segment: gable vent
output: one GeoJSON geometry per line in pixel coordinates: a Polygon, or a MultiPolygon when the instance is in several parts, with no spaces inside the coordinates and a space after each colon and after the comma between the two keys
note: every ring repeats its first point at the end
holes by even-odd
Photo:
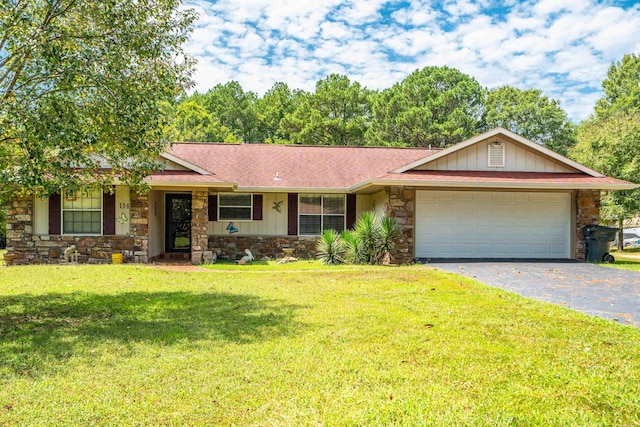
{"type": "Polygon", "coordinates": [[[505,148],[503,143],[495,141],[488,144],[488,167],[505,167],[505,148]]]}

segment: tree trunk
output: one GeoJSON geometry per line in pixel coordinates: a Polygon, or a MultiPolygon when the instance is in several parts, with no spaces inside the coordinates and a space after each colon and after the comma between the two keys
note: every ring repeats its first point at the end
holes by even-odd
{"type": "Polygon", "coordinates": [[[617,248],[619,251],[623,251],[624,249],[623,228],[623,218],[619,216],[618,221],[618,241],[617,248]]]}

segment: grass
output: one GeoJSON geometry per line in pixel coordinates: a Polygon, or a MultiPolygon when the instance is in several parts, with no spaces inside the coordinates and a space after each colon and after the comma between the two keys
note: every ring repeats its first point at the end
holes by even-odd
{"type": "Polygon", "coordinates": [[[634,271],[640,271],[640,248],[634,248],[630,249],[626,249],[622,252],[615,250],[610,251],[615,258],[615,263],[611,264],[602,264],[604,265],[613,268],[634,271]]]}
{"type": "Polygon", "coordinates": [[[286,425],[466,425],[470,426],[555,425],[636,425],[640,423],[640,330],[527,299],[422,266],[388,268],[382,267],[328,268],[316,263],[283,265],[225,266],[235,274],[222,271],[191,273],[166,271],[144,266],[33,266],[2,269],[0,276],[0,425],[286,425]],[[307,271],[294,271],[293,265],[303,266],[307,271]]]}
{"type": "Polygon", "coordinates": [[[6,250],[4,249],[0,249],[0,265],[4,265],[4,255],[6,252],[6,250]]]}

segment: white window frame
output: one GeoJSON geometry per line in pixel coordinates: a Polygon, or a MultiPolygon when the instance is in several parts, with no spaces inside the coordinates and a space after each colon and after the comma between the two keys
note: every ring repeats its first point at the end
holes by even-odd
{"type": "MultiPolygon", "coordinates": [[[[336,214],[324,214],[324,200],[325,196],[335,196],[340,194],[326,194],[306,193],[298,194],[298,235],[303,236],[317,236],[323,234],[324,224],[324,216],[339,216],[336,214]],[[307,197],[305,196],[317,197],[321,197],[321,212],[318,214],[306,214],[300,213],[300,201],[301,197],[307,197]],[[300,218],[303,216],[317,216],[320,215],[320,234],[302,234],[301,229],[300,218]]],[[[343,230],[346,230],[347,212],[347,205],[346,194],[342,194],[343,198],[344,213],[342,214],[343,218],[343,230]]]]}
{"type": "Polygon", "coordinates": [[[218,193],[217,220],[220,221],[250,222],[254,221],[253,220],[253,208],[254,210],[253,201],[253,193],[241,193],[225,192],[223,193],[218,193]],[[250,212],[249,219],[227,218],[223,218],[221,215],[221,208],[239,208],[244,209],[248,208],[250,212]],[[246,206],[228,205],[222,206],[221,201],[221,196],[225,195],[236,196],[249,196],[250,205],[246,206]]]}
{"type": "MultiPolygon", "coordinates": [[[[103,235],[104,225],[104,216],[103,212],[104,206],[104,195],[102,190],[93,190],[98,193],[99,193],[100,209],[79,209],[65,208],[64,205],[65,200],[68,196],[63,193],[60,196],[60,206],[61,235],[99,236],[103,235]],[[65,212],[100,212],[100,232],[98,233],[67,232],[65,229],[65,212]]],[[[78,195],[74,192],[74,196],[78,195]]],[[[80,192],[80,196],[84,195],[80,192]]]]}

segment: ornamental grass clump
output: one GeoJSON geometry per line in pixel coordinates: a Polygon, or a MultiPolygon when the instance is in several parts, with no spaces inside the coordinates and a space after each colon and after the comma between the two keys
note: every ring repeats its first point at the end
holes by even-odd
{"type": "Polygon", "coordinates": [[[327,230],[319,237],[317,244],[318,259],[322,261],[326,265],[334,265],[344,263],[344,245],[340,236],[335,230],[327,230]]]}
{"type": "Polygon", "coordinates": [[[340,235],[333,231],[326,231],[319,239],[317,245],[318,258],[326,265],[335,264],[344,262],[352,264],[378,264],[389,263],[393,261],[392,253],[398,233],[398,227],[396,221],[389,217],[381,217],[374,212],[365,212],[357,219],[353,229],[345,231],[340,235]]]}

